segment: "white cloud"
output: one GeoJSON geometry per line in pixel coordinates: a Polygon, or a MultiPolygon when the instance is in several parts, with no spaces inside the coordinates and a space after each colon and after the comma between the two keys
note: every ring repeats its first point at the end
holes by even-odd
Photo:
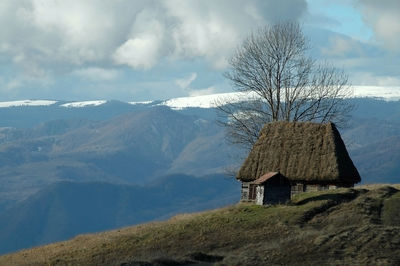
{"type": "Polygon", "coordinates": [[[217,91],[215,87],[212,86],[207,88],[201,89],[192,90],[189,92],[189,96],[199,96],[208,95],[216,93],[216,91],[217,91]]]}
{"type": "Polygon", "coordinates": [[[231,0],[209,1],[195,0],[191,1],[179,0],[164,1],[165,9],[172,26],[168,35],[173,38],[169,41],[172,45],[172,56],[176,58],[187,58],[204,57],[214,68],[219,69],[225,68],[227,64],[226,58],[230,56],[232,52],[246,35],[253,29],[266,24],[289,19],[294,20],[298,20],[306,10],[306,2],[302,0],[290,1],[286,0],[282,1],[275,1],[255,0],[251,1],[231,0]]]}
{"type": "Polygon", "coordinates": [[[321,50],[322,54],[330,56],[334,56],[345,57],[349,56],[360,55],[363,53],[362,48],[359,42],[350,38],[342,36],[336,35],[331,37],[330,36],[329,42],[330,40],[330,46],[328,47],[322,47],[321,50]]]}
{"type": "Polygon", "coordinates": [[[353,84],[358,85],[370,86],[391,87],[396,86],[400,86],[400,77],[383,75],[377,75],[376,73],[366,72],[362,72],[358,73],[355,73],[353,79],[353,84]]]}
{"type": "Polygon", "coordinates": [[[396,0],[387,0],[383,1],[369,0],[358,0],[357,5],[360,9],[364,22],[372,28],[375,34],[376,42],[381,43],[384,47],[394,51],[400,51],[400,45],[399,47],[400,39],[400,1],[396,0]]]}
{"type": "MultiPolygon", "coordinates": [[[[52,90],[54,95],[62,94],[75,96],[81,93],[89,93],[95,88],[78,88],[87,84],[76,77],[92,80],[112,80],[119,75],[112,71],[116,65],[128,66],[134,70],[150,70],[157,65],[168,72],[168,76],[160,77],[172,93],[182,93],[172,78],[183,73],[211,71],[217,72],[227,66],[226,59],[249,32],[259,26],[288,19],[298,20],[307,10],[306,0],[221,0],[215,1],[187,0],[67,0],[0,0],[0,75],[6,75],[1,84],[13,90],[32,95],[44,95],[52,90]],[[194,62],[193,70],[182,69],[182,65],[187,66],[189,62],[194,62]],[[77,88],[69,88],[70,84],[76,84],[77,88]],[[49,84],[57,84],[52,88],[49,84]]],[[[137,92],[151,94],[160,93],[160,89],[148,86],[145,81],[124,77],[126,79],[113,89],[104,88],[102,93],[133,95],[137,92]]],[[[139,72],[136,77],[143,74],[139,72]]],[[[99,87],[94,94],[99,92],[99,87]]],[[[146,75],[148,79],[152,76],[146,75]]]]}
{"type": "Polygon", "coordinates": [[[134,19],[136,13],[143,8],[142,1],[131,2],[124,0],[117,1],[73,0],[64,1],[60,0],[23,0],[19,1],[3,0],[0,5],[0,48],[12,57],[16,54],[25,54],[25,60],[18,62],[19,66],[27,62],[35,62],[46,67],[53,68],[57,66],[64,68],[91,62],[109,62],[111,55],[123,41],[134,19]]]}
{"type": "Polygon", "coordinates": [[[152,68],[157,62],[164,46],[164,40],[163,36],[165,31],[165,26],[157,19],[158,15],[157,12],[145,9],[137,15],[130,34],[131,38],[118,47],[113,56],[114,59],[117,64],[125,64],[137,69],[144,69],[144,70],[152,68]]]}
{"type": "MultiPolygon", "coordinates": [[[[237,1],[231,1],[228,5],[226,1],[214,2],[216,1],[208,2],[192,1],[192,2],[176,0],[177,1],[166,1],[165,3],[168,15],[175,20],[174,26],[171,30],[172,41],[173,47],[172,56],[176,58],[184,58],[205,57],[215,68],[223,68],[226,64],[225,59],[232,51],[240,41],[243,36],[253,27],[265,23],[265,20],[259,20],[261,16],[256,15],[243,12],[242,9],[238,9],[237,1]],[[221,8],[220,2],[225,2],[224,9],[221,8]],[[232,20],[236,17],[237,21],[232,20]],[[243,27],[247,27],[246,31],[243,27]]],[[[242,5],[244,9],[252,3],[247,2],[242,5]]]]}
{"type": "Polygon", "coordinates": [[[190,85],[197,77],[197,73],[191,73],[188,77],[180,79],[175,80],[175,83],[182,89],[187,89],[190,85]]]}
{"type": "Polygon", "coordinates": [[[12,79],[7,82],[6,82],[4,86],[2,86],[4,91],[9,91],[20,88],[21,87],[24,85],[23,79],[19,79],[15,78],[16,79],[12,79]]]}
{"type": "Polygon", "coordinates": [[[102,62],[124,64],[136,69],[149,69],[165,58],[171,60],[203,57],[213,66],[220,69],[227,65],[225,59],[242,39],[252,28],[271,22],[290,18],[297,19],[306,11],[306,0],[283,0],[278,2],[273,0],[254,0],[250,1],[234,0],[207,1],[197,0],[188,1],[176,0],[156,0],[152,1],[138,0],[101,1],[91,0],[22,0],[18,1],[2,0],[0,4],[0,50],[9,53],[12,57],[16,54],[24,54],[25,58],[17,63],[22,64],[31,60],[42,66],[58,64],[63,66],[102,62]]]}
{"type": "Polygon", "coordinates": [[[153,35],[145,35],[143,36],[134,38],[127,41],[119,47],[116,51],[114,55],[114,59],[117,64],[123,64],[128,65],[135,69],[142,69],[146,70],[151,68],[157,63],[159,43],[157,41],[157,36],[153,35]]]}
{"type": "MultiPolygon", "coordinates": [[[[43,74],[43,76],[36,76],[20,74],[21,75],[17,75],[9,77],[4,77],[0,78],[0,95],[2,99],[17,99],[22,90],[23,92],[25,87],[36,88],[40,87],[42,91],[46,91],[54,84],[54,80],[51,76],[43,74]]],[[[33,89],[30,95],[34,95],[35,91],[33,89]]],[[[27,97],[26,95],[23,96],[27,97]]]]}
{"type": "Polygon", "coordinates": [[[72,72],[73,74],[82,78],[87,79],[94,81],[110,81],[115,79],[119,76],[119,72],[117,70],[111,69],[107,69],[95,67],[91,67],[87,68],[84,68],[78,69],[72,72]]]}

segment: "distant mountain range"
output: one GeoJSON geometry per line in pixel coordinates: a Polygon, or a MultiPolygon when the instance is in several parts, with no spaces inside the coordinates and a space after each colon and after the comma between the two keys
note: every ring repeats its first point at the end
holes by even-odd
{"type": "MultiPolygon", "coordinates": [[[[168,217],[174,213],[200,210],[237,202],[239,183],[232,178],[227,181],[224,172],[239,167],[247,152],[226,144],[224,129],[216,125],[216,112],[213,106],[217,98],[237,96],[237,94],[224,94],[138,103],[128,103],[117,101],[68,102],[64,101],[27,101],[0,103],[0,221],[0,253],[67,238],[79,233],[109,229],[114,227],[168,217]],[[80,216],[87,212],[95,218],[79,225],[80,216]],[[169,187],[174,190],[170,193],[159,192],[169,187]],[[108,204],[112,210],[108,212],[102,208],[108,204]],[[18,232],[26,232],[19,236],[18,232]]],[[[363,183],[398,183],[400,179],[400,101],[371,98],[348,99],[357,105],[348,128],[339,129],[352,158],[361,175],[363,183]]]]}
{"type": "Polygon", "coordinates": [[[63,181],[48,186],[30,198],[19,203],[0,214],[0,254],[20,249],[67,239],[81,233],[102,231],[145,222],[153,220],[161,220],[180,213],[197,211],[225,206],[238,200],[240,192],[236,182],[221,175],[213,175],[200,178],[184,175],[170,175],[159,180],[155,183],[144,186],[125,185],[96,182],[75,182],[63,181]]]}
{"type": "MultiPolygon", "coordinates": [[[[176,110],[181,110],[185,108],[210,108],[215,107],[216,100],[219,103],[234,102],[241,101],[258,96],[254,93],[234,92],[224,93],[176,98],[164,100],[146,101],[131,101],[126,103],[133,105],[148,105],[152,106],[159,105],[164,105],[176,110]]],[[[77,101],[67,102],[69,101],[49,100],[19,100],[15,101],[0,102],[0,108],[31,106],[55,106],[67,108],[79,108],[103,105],[108,103],[111,101],[103,100],[77,101]]],[[[352,86],[355,98],[373,98],[388,101],[395,101],[400,100],[400,87],[358,86],[352,86]]]]}
{"type": "MultiPolygon", "coordinates": [[[[105,120],[100,111],[96,121],[85,118],[76,118],[57,120],[42,123],[32,128],[4,128],[0,130],[0,185],[0,202],[4,206],[13,201],[18,201],[36,192],[44,186],[59,181],[98,182],[106,182],[122,184],[147,184],[158,177],[173,173],[183,173],[198,176],[223,172],[228,160],[220,155],[224,152],[226,157],[234,153],[235,148],[224,145],[224,136],[222,130],[212,121],[195,116],[182,114],[164,106],[157,106],[138,111],[127,112],[105,120]],[[215,147],[220,147],[217,153],[215,147]]],[[[97,108],[114,108],[110,106],[97,108]]],[[[33,114],[27,111],[26,116],[33,114]]]]}

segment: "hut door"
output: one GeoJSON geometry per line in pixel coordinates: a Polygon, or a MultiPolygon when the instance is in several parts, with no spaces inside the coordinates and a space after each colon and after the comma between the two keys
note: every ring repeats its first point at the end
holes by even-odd
{"type": "Polygon", "coordinates": [[[255,200],[256,198],[256,185],[252,184],[250,184],[249,187],[249,200],[255,200]]]}

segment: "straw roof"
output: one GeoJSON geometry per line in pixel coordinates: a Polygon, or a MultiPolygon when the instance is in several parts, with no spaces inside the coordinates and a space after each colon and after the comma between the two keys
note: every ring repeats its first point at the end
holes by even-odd
{"type": "Polygon", "coordinates": [[[338,131],[333,123],[322,124],[307,122],[275,122],[266,124],[260,133],[259,138],[253,147],[237,175],[237,179],[244,181],[253,181],[259,178],[266,173],[271,172],[279,172],[292,181],[301,181],[352,184],[359,182],[361,178],[349,155],[338,131]]]}

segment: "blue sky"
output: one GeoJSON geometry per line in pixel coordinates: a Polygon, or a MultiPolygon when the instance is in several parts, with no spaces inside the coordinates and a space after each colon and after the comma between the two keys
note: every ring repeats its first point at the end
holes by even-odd
{"type": "Polygon", "coordinates": [[[249,0],[82,0],[1,0],[0,5],[0,100],[39,99],[74,100],[113,99],[127,101],[137,101],[163,99],[174,97],[233,91],[229,83],[222,75],[227,67],[227,60],[234,50],[251,31],[259,27],[290,19],[300,22],[312,45],[311,54],[318,59],[329,61],[337,67],[344,69],[353,85],[400,86],[400,1],[396,0],[249,0]]]}
{"type": "Polygon", "coordinates": [[[370,40],[373,35],[372,29],[364,23],[362,15],[357,7],[356,1],[346,1],[318,0],[308,0],[308,10],[311,17],[318,17],[322,19],[324,18],[328,21],[331,21],[325,24],[327,25],[322,25],[316,21],[313,23],[316,26],[324,28],[328,30],[332,30],[339,33],[358,39],[362,41],[366,41],[370,40]]]}

